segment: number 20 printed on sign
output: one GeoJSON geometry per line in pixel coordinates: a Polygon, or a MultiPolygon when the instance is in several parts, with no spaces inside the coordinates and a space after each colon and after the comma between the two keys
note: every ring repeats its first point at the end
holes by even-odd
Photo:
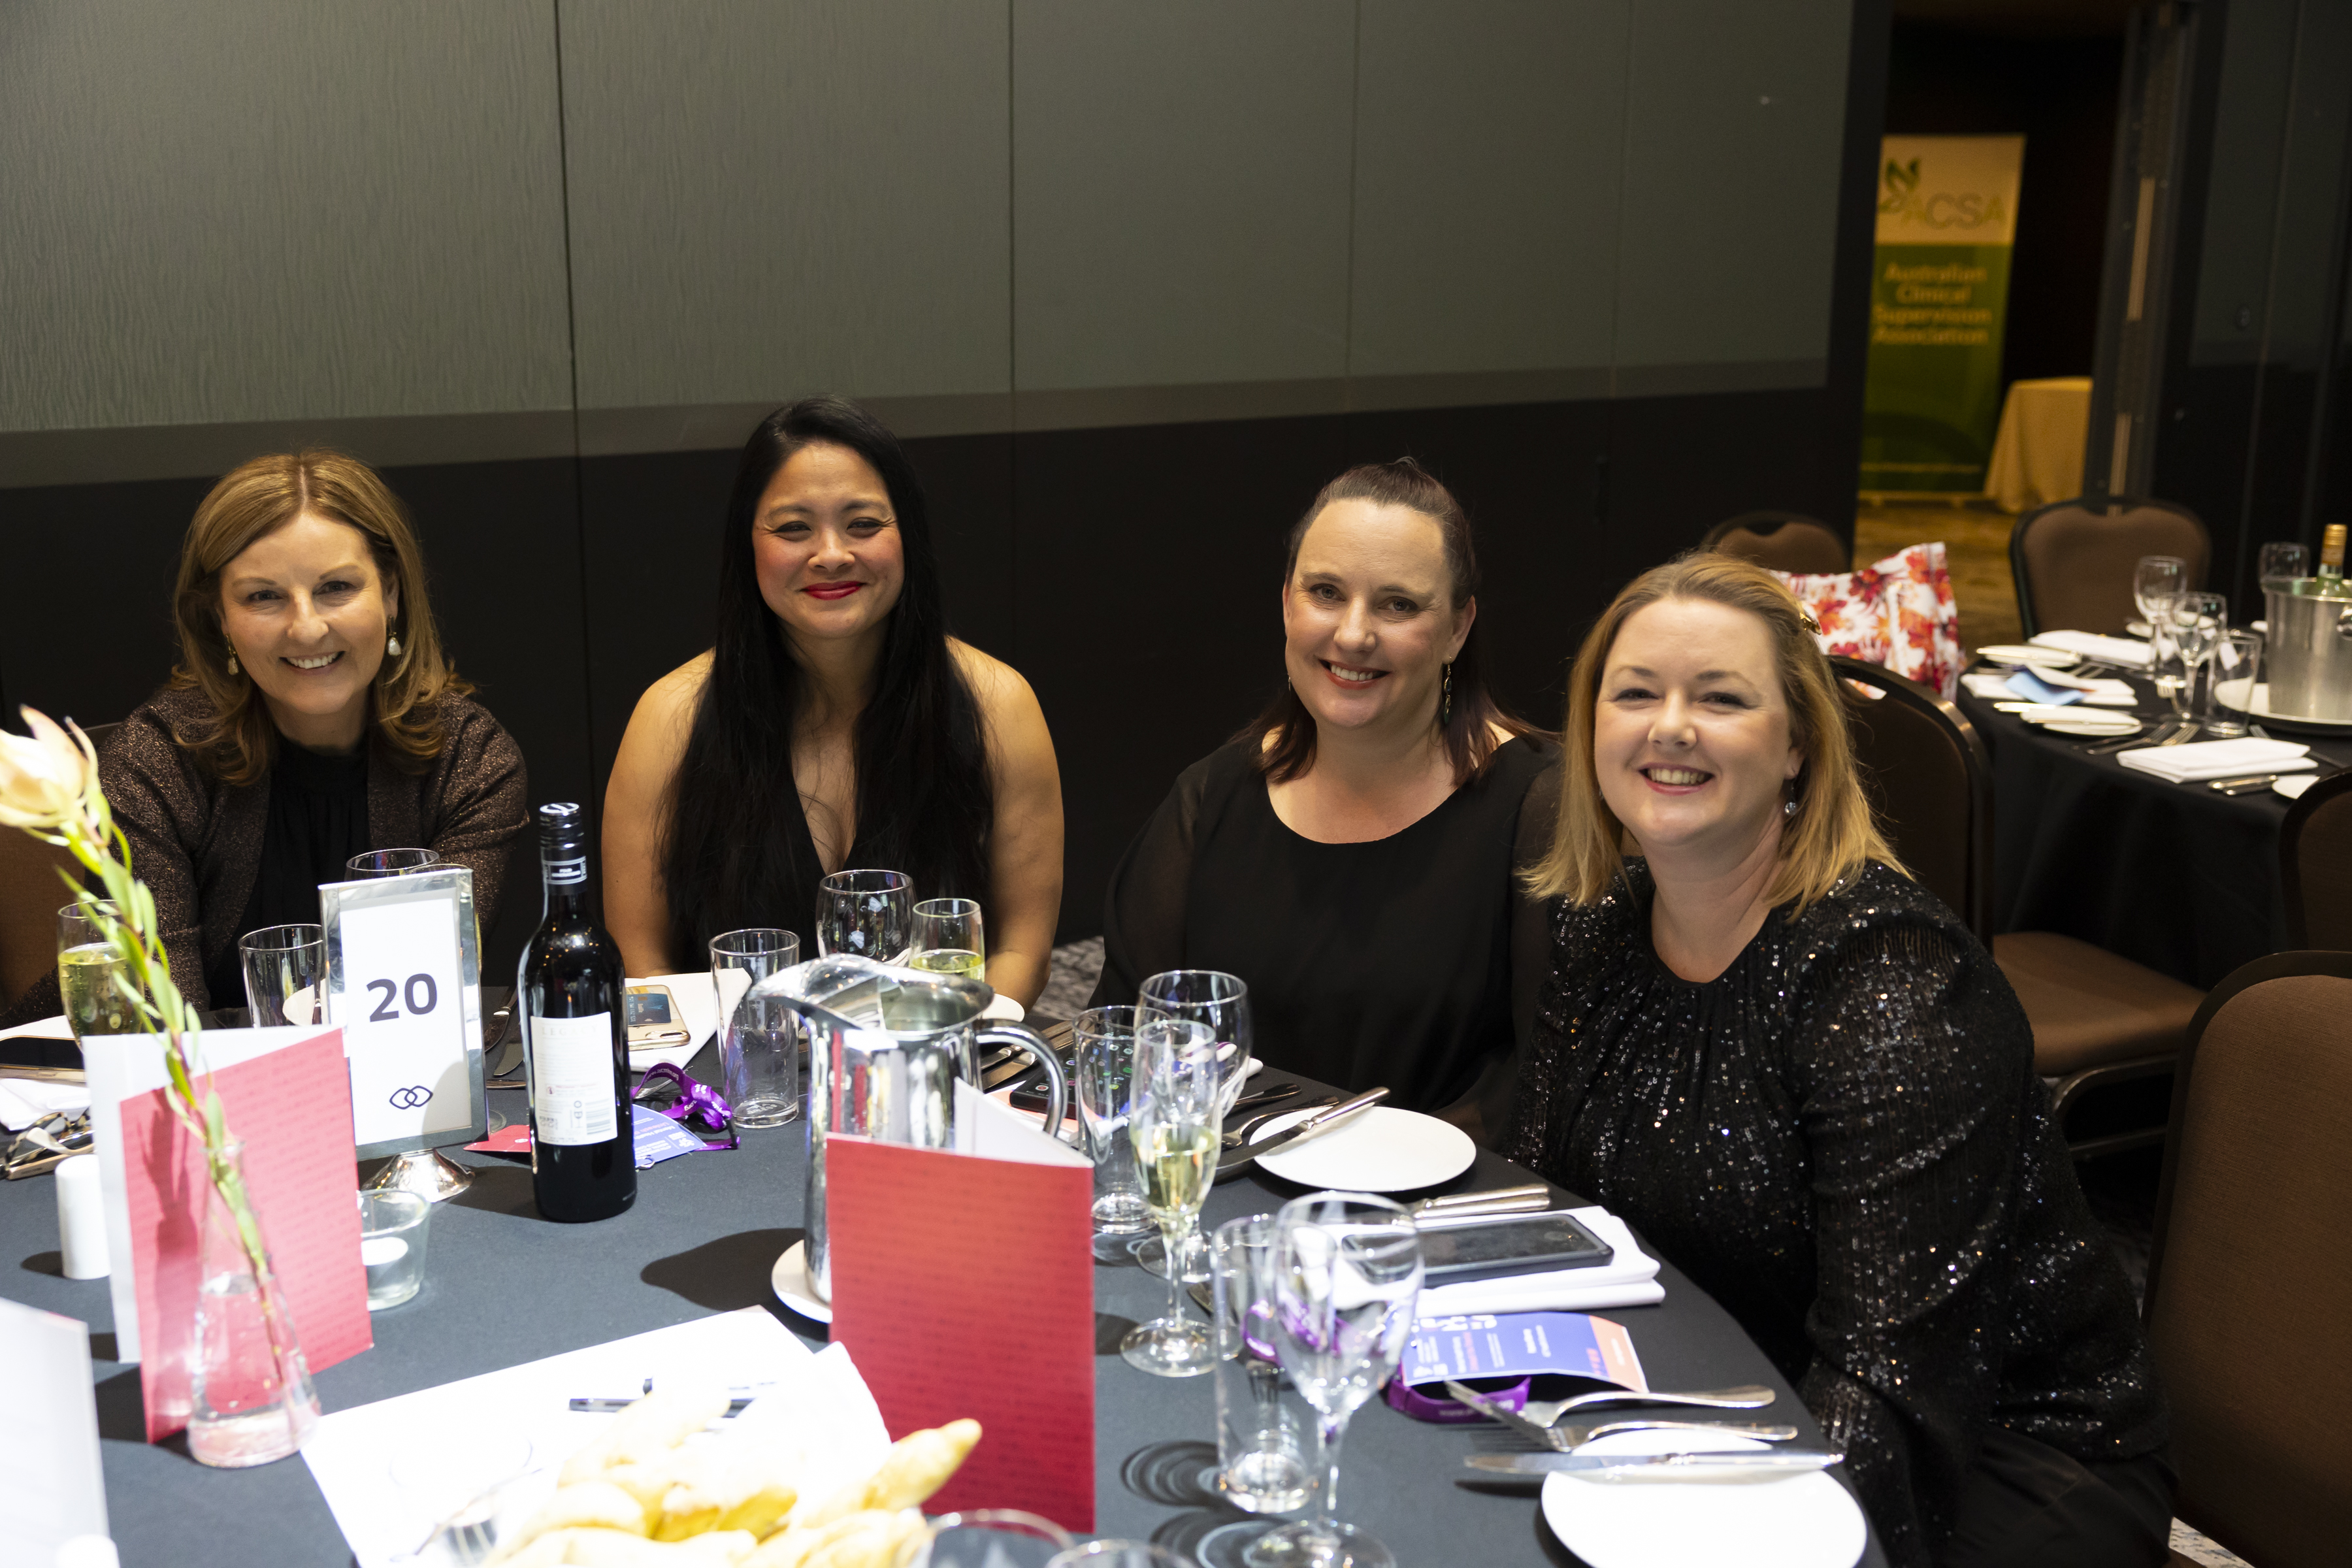
{"type": "Polygon", "coordinates": [[[341,915],[342,980],[335,1014],[346,1029],[357,1142],[363,1144],[470,1125],[471,1105],[454,900],[435,899],[347,909],[341,915]]]}

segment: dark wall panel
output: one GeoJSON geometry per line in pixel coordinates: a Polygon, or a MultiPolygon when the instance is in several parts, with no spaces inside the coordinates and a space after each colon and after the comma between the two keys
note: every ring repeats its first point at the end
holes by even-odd
{"type": "Polygon", "coordinates": [[[1066,847],[1061,940],[1098,933],[1103,888],[1118,857],[1184,767],[1211,752],[1249,718],[1282,679],[1279,603],[1283,533],[1321,486],[1345,465],[1342,420],[1330,416],[1021,435],[1016,441],[1018,667],[1035,689],[1053,732],[1065,790],[1066,847]]]}
{"type": "Polygon", "coordinates": [[[1610,459],[1601,530],[1589,559],[1591,570],[1609,584],[1601,604],[1638,574],[1696,544],[1710,526],[1739,512],[1764,508],[1786,508],[1821,517],[1840,500],[1851,506],[1850,476],[1842,495],[1829,491],[1820,459],[1827,411],[1819,389],[1626,399],[1608,405],[1610,459]]]}

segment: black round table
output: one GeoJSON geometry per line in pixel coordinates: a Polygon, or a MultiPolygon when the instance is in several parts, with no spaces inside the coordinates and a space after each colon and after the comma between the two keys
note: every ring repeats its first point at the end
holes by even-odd
{"type": "MultiPolygon", "coordinates": [[[[2272,792],[2235,796],[2219,795],[2202,784],[2175,784],[2088,750],[2099,742],[2058,736],[2026,723],[1963,689],[1958,702],[1991,752],[1994,779],[1996,931],[2049,931],[2077,938],[2194,985],[2209,989],[2240,965],[2286,946],[2279,868],[2279,832],[2290,803],[2272,792]]],[[[2352,738],[2319,737],[2273,730],[2271,738],[2305,743],[2323,770],[2352,764],[2352,738]]],[[[2147,681],[2132,676],[2141,718],[2153,720],[2171,710],[2147,681]]]]}
{"type": "MultiPolygon", "coordinates": [[[[625,1215],[587,1226],[555,1226],[538,1217],[526,1168],[496,1156],[451,1152],[478,1171],[472,1186],[436,1213],[428,1243],[426,1287],[414,1301],[374,1316],[374,1348],[316,1375],[318,1393],[331,1412],[725,1310],[762,1306],[813,1345],[826,1331],[776,1303],[768,1283],[773,1262],[800,1235],[804,1131],[799,1123],[745,1133],[740,1151],[687,1154],[642,1172],[637,1203],[625,1215]]],[[[208,1470],[187,1458],[183,1442],[143,1443],[138,1367],[116,1363],[107,1281],[62,1279],[51,1179],[0,1184],[0,1293],[89,1323],[111,1528],[125,1568],[341,1565],[352,1558],[327,1505],[299,1457],[249,1471],[208,1470]]],[[[1214,1452],[1213,1379],[1160,1380],[1128,1366],[1115,1349],[1129,1322],[1156,1316],[1167,1300],[1164,1281],[1124,1262],[1097,1268],[1097,1535],[1154,1539],[1182,1549],[1218,1525],[1245,1517],[1222,1509],[1196,1483],[1214,1452]]],[[[1534,1487],[1465,1481],[1464,1457],[1496,1444],[1487,1429],[1418,1423],[1375,1401],[1358,1412],[1348,1433],[1340,1489],[1342,1512],[1388,1542],[1402,1563],[1573,1563],[1540,1520],[1534,1487]]],[[[1628,1328],[1654,1387],[1698,1388],[1761,1382],[1779,1392],[1768,1418],[1821,1435],[1792,1389],[1729,1316],[1667,1262],[1663,1303],[1606,1312],[1628,1328]]],[[[1304,1189],[1254,1174],[1218,1184],[1204,1212],[1207,1223],[1272,1209],[1304,1189]]],[[[1482,1149],[1474,1168],[1441,1190],[1471,1190],[1529,1182],[1530,1173],[1482,1149]]],[[[524,1111],[520,1093],[495,1093],[492,1104],[512,1117],[524,1111]]],[[[716,1067],[707,1047],[689,1070],[709,1082],[716,1067]]],[[[1861,1563],[1882,1568],[1885,1559],[1874,1537],[1861,1563]]]]}

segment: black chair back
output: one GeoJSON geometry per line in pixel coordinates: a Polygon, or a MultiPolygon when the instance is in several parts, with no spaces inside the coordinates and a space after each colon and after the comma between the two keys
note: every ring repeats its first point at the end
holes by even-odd
{"type": "Polygon", "coordinates": [[[1754,562],[1769,569],[1798,574],[1835,574],[1853,570],[1850,546],[1828,524],[1804,514],[1778,510],[1759,510],[1740,514],[1715,526],[1702,540],[1698,548],[1754,562]]]}
{"type": "Polygon", "coordinates": [[[1833,655],[1829,661],[1837,675],[1880,693],[1874,700],[1848,691],[1849,732],[1881,828],[1906,868],[1965,922],[1989,952],[1992,942],[1992,797],[1990,753],[1965,714],[1934,689],[1874,664],[1833,655]]]}
{"type": "Polygon", "coordinates": [[[2211,553],[2207,528],[2193,511],[2174,502],[2117,496],[2099,504],[2079,498],[2052,503],[2021,515],[2011,532],[2011,557],[2015,595],[2024,637],[2056,628],[2114,634],[2138,615],[2131,586],[2137,560],[2151,554],[2178,556],[2186,562],[2189,588],[2203,587],[2211,553]]]}
{"type": "Polygon", "coordinates": [[[2289,808],[2281,831],[2281,869],[2288,948],[2352,952],[2352,770],[2315,783],[2289,808]]]}

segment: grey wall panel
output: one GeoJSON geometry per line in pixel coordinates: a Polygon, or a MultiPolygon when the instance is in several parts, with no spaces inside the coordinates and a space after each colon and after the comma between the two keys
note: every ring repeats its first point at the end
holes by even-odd
{"type": "Polygon", "coordinates": [[[2294,80],[2299,0],[2231,0],[2222,33],[2221,77],[2213,129],[2189,361],[2191,364],[2250,363],[2262,358],[2280,187],[2294,98],[2283,86],[2294,80]]]}
{"type": "Polygon", "coordinates": [[[561,406],[569,395],[552,14],[548,0],[485,0],[461,6],[399,0],[236,0],[194,7],[155,0],[16,0],[0,37],[0,430],[517,411],[561,406]]]}
{"type": "Polygon", "coordinates": [[[1015,367],[1017,390],[1329,379],[1344,375],[1355,9],[1352,0],[1197,0],[1182,5],[1105,4],[1100,0],[1015,0],[1013,10],[1015,367]]]}
{"type": "Polygon", "coordinates": [[[1008,84],[1006,0],[835,0],[781,6],[754,0],[692,0],[650,6],[631,0],[562,0],[565,106],[581,403],[583,410],[780,401],[815,390],[878,396],[1002,394],[1009,389],[1008,84]]]}
{"type": "Polygon", "coordinates": [[[1350,375],[1366,377],[1606,365],[1612,350],[1629,0],[1363,0],[1357,113],[1350,375]]]}
{"type": "MultiPolygon", "coordinates": [[[[1622,366],[1769,362],[1816,367],[1826,359],[1851,16],[1851,0],[1636,0],[1633,4],[1615,363],[1622,366]]],[[[1804,384],[1819,384],[1819,368],[1800,371],[1804,384]]]]}

